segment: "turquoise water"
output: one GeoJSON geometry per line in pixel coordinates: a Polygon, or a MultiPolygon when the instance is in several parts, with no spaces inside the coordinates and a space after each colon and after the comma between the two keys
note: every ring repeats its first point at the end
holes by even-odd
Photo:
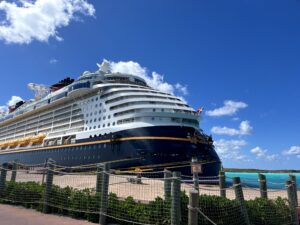
{"type": "MultiPolygon", "coordinates": [[[[240,177],[243,184],[249,187],[259,187],[258,178],[258,173],[250,173],[226,172],[226,181],[228,185],[232,184],[232,177],[240,177]]],[[[286,173],[262,173],[267,176],[266,177],[267,181],[267,186],[268,188],[277,189],[285,189],[285,183],[288,179],[290,174],[286,173]]],[[[300,173],[293,173],[294,176],[295,174],[297,181],[297,185],[299,189],[300,187],[300,173]]]]}

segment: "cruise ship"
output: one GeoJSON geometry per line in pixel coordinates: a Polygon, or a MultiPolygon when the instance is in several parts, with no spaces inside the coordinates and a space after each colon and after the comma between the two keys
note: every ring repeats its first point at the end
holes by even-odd
{"type": "Polygon", "coordinates": [[[0,163],[5,163],[15,161],[26,164],[39,164],[50,158],[60,165],[71,166],[93,164],[103,162],[114,162],[112,168],[135,168],[149,170],[168,168],[180,171],[184,174],[191,174],[189,163],[192,157],[196,157],[202,164],[202,176],[217,176],[220,166],[220,160],[214,149],[212,138],[202,132],[199,126],[200,114],[178,97],[151,88],[141,77],[130,74],[118,73],[112,73],[108,62],[104,61],[96,72],[85,71],[78,79],[67,78],[49,87],[46,91],[38,94],[36,98],[25,102],[21,101],[9,108],[9,112],[0,119],[0,163]]]}

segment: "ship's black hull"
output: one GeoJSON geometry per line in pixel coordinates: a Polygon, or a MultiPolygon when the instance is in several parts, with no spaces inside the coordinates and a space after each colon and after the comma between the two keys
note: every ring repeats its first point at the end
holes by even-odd
{"type": "Polygon", "coordinates": [[[220,166],[220,161],[212,145],[209,141],[195,141],[190,139],[195,133],[195,129],[190,127],[160,126],[154,126],[156,127],[136,128],[100,136],[91,137],[72,145],[56,146],[34,149],[24,152],[21,150],[15,153],[12,152],[8,154],[0,154],[0,163],[7,163],[15,160],[25,164],[35,164],[44,163],[46,159],[52,158],[57,164],[65,166],[73,166],[121,160],[120,162],[112,163],[112,168],[118,168],[125,169],[131,167],[138,167],[146,169],[160,169],[167,168],[171,170],[178,170],[186,175],[190,175],[190,167],[186,166],[192,157],[197,157],[199,161],[206,162],[202,167],[202,176],[217,176],[220,166]]]}

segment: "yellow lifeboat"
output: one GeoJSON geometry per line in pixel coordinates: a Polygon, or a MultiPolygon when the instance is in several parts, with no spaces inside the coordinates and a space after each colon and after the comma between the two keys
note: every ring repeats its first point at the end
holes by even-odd
{"type": "Polygon", "coordinates": [[[18,144],[22,145],[20,146],[28,145],[30,141],[31,137],[26,137],[18,140],[18,144]]]}
{"type": "Polygon", "coordinates": [[[14,147],[18,145],[18,140],[17,139],[9,141],[8,145],[10,146],[8,147],[14,147]]]}
{"type": "Polygon", "coordinates": [[[2,142],[1,144],[0,142],[0,147],[3,148],[7,148],[8,147],[8,143],[6,142],[2,142]]]}
{"type": "Polygon", "coordinates": [[[44,139],[46,136],[46,134],[39,134],[35,136],[26,137],[24,138],[11,140],[0,143],[0,148],[4,149],[8,147],[16,147],[17,145],[24,146],[25,146],[31,143],[35,144],[42,143],[44,139]]]}
{"type": "Polygon", "coordinates": [[[33,143],[42,143],[44,139],[46,136],[46,134],[39,134],[39,135],[31,137],[30,141],[33,143]]]}

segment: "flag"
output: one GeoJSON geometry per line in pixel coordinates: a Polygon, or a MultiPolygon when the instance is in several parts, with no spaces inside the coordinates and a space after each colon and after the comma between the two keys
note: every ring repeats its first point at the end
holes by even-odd
{"type": "Polygon", "coordinates": [[[201,107],[197,109],[197,113],[201,114],[203,111],[203,107],[201,107]]]}

